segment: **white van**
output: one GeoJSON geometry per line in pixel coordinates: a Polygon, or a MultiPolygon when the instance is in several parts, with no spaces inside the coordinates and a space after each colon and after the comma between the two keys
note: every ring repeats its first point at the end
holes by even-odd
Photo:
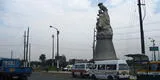
{"type": "Polygon", "coordinates": [[[77,63],[73,65],[72,68],[71,73],[72,71],[72,77],[81,76],[82,77],[89,76],[88,70],[89,72],[89,66],[92,64],[88,63],[77,63]]]}
{"type": "Polygon", "coordinates": [[[125,80],[129,80],[129,68],[125,60],[105,60],[103,61],[95,61],[91,68],[90,68],[89,72],[89,76],[93,79],[101,79],[116,80],[121,80],[119,79],[125,80]]]}

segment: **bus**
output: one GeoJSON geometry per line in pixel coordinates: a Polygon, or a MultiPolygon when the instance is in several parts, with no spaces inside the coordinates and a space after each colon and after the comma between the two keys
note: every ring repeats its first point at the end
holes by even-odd
{"type": "Polygon", "coordinates": [[[146,67],[142,69],[137,71],[137,80],[159,80],[160,78],[160,61],[151,61],[144,64],[145,66],[146,64],[146,67]]]}
{"type": "Polygon", "coordinates": [[[71,73],[72,71],[72,77],[80,76],[83,77],[89,76],[88,70],[89,72],[89,65],[90,67],[91,63],[77,63],[73,65],[72,68],[71,73]]]}
{"type": "Polygon", "coordinates": [[[92,67],[89,71],[89,75],[93,80],[100,79],[115,80],[115,79],[118,80],[122,79],[123,80],[129,80],[129,68],[125,60],[105,60],[103,61],[95,61],[93,65],[92,66],[92,67]]]}

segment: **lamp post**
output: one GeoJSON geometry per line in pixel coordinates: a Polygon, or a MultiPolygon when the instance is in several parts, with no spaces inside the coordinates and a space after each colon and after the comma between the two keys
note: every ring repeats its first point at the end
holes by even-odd
{"type": "MultiPolygon", "coordinates": [[[[155,40],[149,37],[148,39],[150,39],[153,44],[153,47],[155,47],[155,40]]],[[[156,59],[155,50],[153,51],[154,61],[156,61],[156,59]]]]}
{"type": "Polygon", "coordinates": [[[57,32],[57,72],[59,69],[59,30],[56,28],[52,26],[50,26],[50,28],[54,28],[57,32]]]}
{"type": "Polygon", "coordinates": [[[52,36],[53,40],[52,45],[52,66],[54,66],[54,33],[52,36]]]}

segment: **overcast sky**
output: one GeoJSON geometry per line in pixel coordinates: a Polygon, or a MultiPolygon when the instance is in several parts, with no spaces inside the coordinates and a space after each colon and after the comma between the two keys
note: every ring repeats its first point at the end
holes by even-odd
{"type": "MultiPolygon", "coordinates": [[[[114,33],[113,37],[113,41],[118,58],[125,59],[124,55],[129,54],[136,54],[141,52],[140,45],[140,39],[139,20],[138,13],[137,0],[98,0],[100,1],[94,0],[0,0],[0,57],[10,57],[11,49],[14,53],[14,57],[22,59],[23,57],[23,35],[25,30],[27,30],[27,27],[30,27],[30,42],[32,46],[32,52],[31,60],[38,60],[40,54],[46,54],[47,59],[51,58],[52,40],[51,36],[53,33],[56,37],[56,30],[49,28],[49,24],[50,25],[54,26],[60,30],[60,55],[64,54],[68,59],[74,59],[72,58],[81,59],[91,59],[92,57],[93,30],[95,26],[98,9],[97,4],[102,1],[107,8],[108,8],[111,21],[111,25],[114,33]]],[[[144,20],[144,29],[146,50],[146,54],[151,57],[151,53],[148,49],[152,44],[148,38],[150,37],[155,39],[157,47],[160,45],[160,16],[160,0],[143,0],[147,6],[143,7],[142,6],[143,16],[146,12],[146,16],[144,20]]]]}

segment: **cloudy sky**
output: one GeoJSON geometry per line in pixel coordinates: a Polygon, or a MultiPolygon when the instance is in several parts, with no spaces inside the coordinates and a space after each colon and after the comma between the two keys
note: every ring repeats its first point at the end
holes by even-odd
{"type": "MultiPolygon", "coordinates": [[[[111,21],[111,25],[114,32],[113,41],[118,58],[125,59],[124,55],[129,54],[141,53],[140,44],[140,39],[139,20],[138,13],[137,0],[80,0],[0,0],[0,57],[10,57],[11,50],[13,49],[14,57],[23,59],[23,35],[25,30],[30,26],[30,42],[32,46],[31,50],[32,55],[31,60],[38,60],[40,54],[46,54],[47,58],[51,58],[52,36],[51,38],[52,33],[56,35],[56,30],[49,28],[49,24],[56,27],[60,30],[60,55],[64,54],[69,60],[74,58],[79,59],[91,59],[92,57],[93,30],[95,26],[98,8],[97,5],[99,2],[103,2],[106,7],[108,8],[111,21]]],[[[160,22],[160,0],[141,0],[147,5],[142,7],[143,15],[146,15],[144,21],[144,29],[146,50],[146,54],[152,58],[151,52],[148,49],[152,44],[148,38],[150,37],[155,39],[157,47],[160,45],[160,26],[159,28],[160,22]]]]}

